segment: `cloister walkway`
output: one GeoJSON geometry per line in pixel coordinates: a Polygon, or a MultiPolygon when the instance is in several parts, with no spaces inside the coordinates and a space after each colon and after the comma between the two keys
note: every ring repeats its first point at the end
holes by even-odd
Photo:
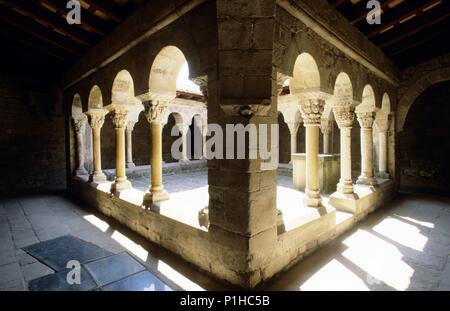
{"type": "MultiPolygon", "coordinates": [[[[401,195],[386,207],[378,210],[353,229],[307,257],[272,282],[265,286],[269,290],[427,290],[450,289],[450,199],[408,195],[401,195]]],[[[146,264],[148,268],[175,289],[203,290],[221,290],[229,287],[210,278],[169,252],[149,242],[116,222],[73,201],[62,194],[25,196],[0,200],[0,290],[26,290],[28,281],[53,272],[51,270],[22,251],[22,247],[68,234],[86,240],[114,253],[126,251],[146,264]]],[[[187,185],[206,186],[206,171],[164,176],[167,187],[173,196],[186,190],[187,185]]],[[[134,180],[136,187],[146,187],[144,180],[134,180]]],[[[280,176],[280,185],[290,180],[280,176]]]]}

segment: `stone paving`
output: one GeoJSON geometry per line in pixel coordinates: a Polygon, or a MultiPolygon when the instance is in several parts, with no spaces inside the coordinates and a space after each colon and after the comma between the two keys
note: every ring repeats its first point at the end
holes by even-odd
{"type": "MultiPolygon", "coordinates": [[[[267,289],[280,290],[286,289],[294,290],[450,290],[450,199],[408,195],[400,195],[390,206],[379,210],[355,228],[306,258],[268,285],[267,289]]],[[[21,248],[38,242],[69,234],[95,244],[113,253],[127,251],[140,260],[154,273],[173,288],[193,290],[212,290],[225,289],[224,285],[206,276],[179,258],[153,244],[108,218],[74,202],[61,194],[33,195],[0,200],[0,290],[27,290],[29,281],[54,272],[24,252],[21,248]]],[[[191,187],[205,186],[207,182],[205,172],[192,172],[184,175],[165,175],[165,183],[169,192],[186,191],[191,187]]],[[[279,176],[279,184],[286,188],[290,187],[290,176],[279,176]]],[[[133,181],[134,186],[147,188],[146,179],[133,181]]]]}

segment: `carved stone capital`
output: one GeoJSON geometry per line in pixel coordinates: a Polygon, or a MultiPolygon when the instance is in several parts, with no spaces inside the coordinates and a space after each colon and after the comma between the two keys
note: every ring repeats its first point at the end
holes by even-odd
{"type": "Polygon", "coordinates": [[[350,106],[334,106],[333,109],[334,116],[339,128],[342,128],[351,127],[353,123],[354,119],[354,113],[351,108],[350,106]]]}
{"type": "Polygon", "coordinates": [[[137,122],[132,121],[128,121],[127,123],[126,130],[129,131],[133,131],[134,129],[134,127],[137,122]]]}
{"type": "Polygon", "coordinates": [[[147,120],[150,123],[157,122],[162,124],[164,120],[162,119],[164,118],[167,107],[167,103],[163,101],[153,100],[152,101],[146,102],[145,105],[145,112],[147,120]]]}
{"type": "Polygon", "coordinates": [[[127,110],[123,110],[115,109],[117,110],[113,111],[112,116],[111,116],[113,124],[114,124],[115,128],[124,128],[127,126],[128,120],[128,112],[127,110]]]}
{"type": "Polygon", "coordinates": [[[323,135],[330,135],[332,131],[332,121],[327,119],[322,119],[321,121],[320,128],[323,135]]]}
{"type": "Polygon", "coordinates": [[[92,129],[101,129],[104,124],[105,118],[105,116],[103,115],[89,115],[88,117],[89,123],[92,129]]]}
{"type": "Polygon", "coordinates": [[[380,132],[387,132],[389,128],[389,117],[387,113],[379,112],[378,112],[375,119],[375,123],[377,127],[380,132]]]}
{"type": "Polygon", "coordinates": [[[197,85],[198,85],[201,91],[205,98],[208,96],[208,80],[207,76],[202,76],[194,78],[191,80],[197,85]]]}
{"type": "Polygon", "coordinates": [[[315,125],[319,126],[321,121],[321,117],[324,110],[325,102],[325,100],[319,99],[310,99],[306,100],[301,100],[300,103],[300,110],[302,115],[303,121],[305,126],[310,125],[315,125]]]}
{"type": "Polygon", "coordinates": [[[358,112],[357,114],[357,118],[359,123],[362,128],[372,128],[374,120],[374,113],[372,112],[358,112]]]}
{"type": "Polygon", "coordinates": [[[85,116],[84,118],[73,118],[74,126],[76,133],[80,133],[84,131],[87,122],[85,121],[87,120],[85,116]]]}

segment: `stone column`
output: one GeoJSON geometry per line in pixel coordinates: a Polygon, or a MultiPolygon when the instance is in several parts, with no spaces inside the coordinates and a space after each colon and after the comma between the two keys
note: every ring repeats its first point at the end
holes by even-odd
{"type": "Polygon", "coordinates": [[[357,112],[357,118],[359,123],[361,127],[361,174],[358,179],[358,183],[362,184],[371,185],[375,185],[377,182],[373,174],[373,132],[372,128],[374,120],[374,112],[357,112]]]}
{"type": "Polygon", "coordinates": [[[124,190],[132,187],[131,183],[127,179],[126,174],[125,151],[125,129],[127,125],[127,121],[129,111],[126,108],[116,107],[112,115],[112,120],[115,127],[116,145],[116,175],[114,183],[112,184],[111,191],[114,192],[124,190]]]}
{"type": "Polygon", "coordinates": [[[188,154],[187,156],[188,146],[188,137],[189,125],[181,124],[179,125],[178,125],[182,135],[182,157],[179,161],[179,162],[184,163],[188,163],[189,161],[188,154]]]}
{"type": "Polygon", "coordinates": [[[102,110],[91,110],[87,112],[89,123],[91,127],[92,131],[93,143],[92,148],[93,146],[93,162],[94,168],[92,173],[89,179],[92,182],[99,182],[106,181],[106,175],[102,172],[101,157],[101,129],[104,123],[106,111],[102,110]]]}
{"type": "Polygon", "coordinates": [[[325,105],[325,101],[321,99],[300,100],[300,108],[306,130],[306,158],[305,193],[304,204],[310,207],[318,207],[322,206],[322,200],[320,195],[319,172],[319,131],[321,116],[325,105]]]}
{"type": "Polygon", "coordinates": [[[126,166],[127,168],[131,168],[135,167],[135,164],[133,163],[132,148],[132,133],[136,122],[132,121],[130,121],[127,123],[126,132],[126,166]]]}
{"type": "Polygon", "coordinates": [[[386,179],[390,178],[387,167],[387,148],[388,126],[389,128],[388,119],[388,115],[384,114],[379,114],[381,115],[377,115],[376,122],[379,133],[378,131],[379,156],[378,161],[379,159],[379,171],[377,175],[381,178],[386,179]]]}
{"type": "Polygon", "coordinates": [[[152,146],[151,151],[151,184],[148,190],[145,194],[143,204],[145,206],[151,206],[153,202],[157,202],[167,200],[169,199],[169,194],[164,190],[162,172],[162,133],[164,113],[167,105],[164,101],[153,100],[152,102],[146,102],[146,115],[147,119],[150,124],[152,146]]]}
{"type": "Polygon", "coordinates": [[[85,175],[88,173],[87,172],[84,166],[85,162],[84,149],[84,141],[87,119],[84,115],[81,117],[74,118],[73,117],[76,140],[77,156],[77,167],[75,171],[76,176],[77,175],[85,175]]]}
{"type": "Polygon", "coordinates": [[[331,121],[327,119],[322,119],[321,122],[320,128],[323,135],[323,154],[331,154],[331,141],[332,127],[333,125],[331,121]]]}
{"type": "Polygon", "coordinates": [[[297,136],[299,124],[297,123],[289,123],[287,124],[290,132],[291,153],[291,158],[290,163],[292,163],[292,154],[297,153],[297,136]]]}
{"type": "Polygon", "coordinates": [[[351,157],[351,132],[352,126],[354,119],[354,113],[350,106],[337,106],[333,107],[333,111],[335,118],[340,130],[340,178],[339,182],[337,186],[337,191],[342,194],[353,194],[354,190],[352,180],[352,171],[351,166],[352,162],[351,157]]]}

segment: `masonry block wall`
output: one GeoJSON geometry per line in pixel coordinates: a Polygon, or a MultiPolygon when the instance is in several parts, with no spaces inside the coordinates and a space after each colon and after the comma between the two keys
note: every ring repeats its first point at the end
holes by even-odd
{"type": "Polygon", "coordinates": [[[34,79],[23,75],[11,73],[0,73],[0,110],[2,117],[0,124],[0,143],[2,170],[3,176],[0,181],[0,194],[7,194],[21,193],[29,190],[58,189],[65,188],[66,174],[65,161],[66,163],[64,120],[61,105],[52,87],[42,82],[42,79],[34,79]]]}
{"type": "Polygon", "coordinates": [[[450,115],[450,95],[448,91],[450,88],[450,82],[446,81],[432,86],[419,96],[411,107],[408,113],[403,131],[399,133],[400,181],[400,189],[402,190],[436,194],[446,194],[450,193],[450,165],[448,159],[448,155],[450,151],[450,133],[448,121],[448,115],[450,115]]]}

